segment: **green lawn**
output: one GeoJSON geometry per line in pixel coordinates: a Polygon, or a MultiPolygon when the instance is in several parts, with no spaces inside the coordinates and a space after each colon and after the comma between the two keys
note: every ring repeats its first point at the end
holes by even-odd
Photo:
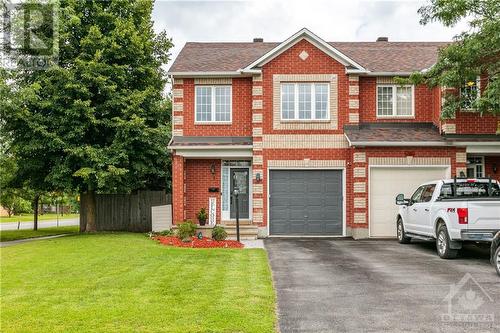
{"type": "Polygon", "coordinates": [[[57,227],[41,228],[36,231],[29,229],[14,230],[10,230],[0,231],[0,241],[9,241],[30,238],[62,234],[71,233],[77,233],[79,230],[79,226],[60,226],[62,227],[57,227]]]}
{"type": "MultiPolygon", "coordinates": [[[[33,221],[33,214],[21,214],[23,215],[19,215],[10,217],[0,217],[0,222],[28,222],[33,221]]],[[[53,213],[45,213],[47,214],[39,215],[39,218],[38,216],[39,221],[50,220],[56,220],[57,218],[57,214],[53,213]]],[[[64,219],[78,218],[80,214],[67,214],[63,215],[59,215],[59,220],[64,219]]]]}
{"type": "Polygon", "coordinates": [[[275,312],[275,297],[266,252],[260,249],[183,249],[167,247],[157,244],[141,234],[116,233],[110,234],[77,235],[1,248],[1,332],[217,332],[274,332],[276,319],[275,312]]]}

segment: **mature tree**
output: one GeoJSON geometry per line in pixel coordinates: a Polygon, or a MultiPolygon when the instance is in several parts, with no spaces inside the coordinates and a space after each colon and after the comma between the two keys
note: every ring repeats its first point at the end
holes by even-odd
{"type": "Polygon", "coordinates": [[[155,35],[151,18],[153,4],[151,0],[115,0],[101,1],[61,0],[59,9],[58,46],[59,53],[58,64],[41,71],[24,71],[16,78],[23,89],[28,89],[34,98],[25,99],[25,108],[15,108],[14,112],[1,114],[5,119],[5,128],[12,136],[12,147],[20,159],[19,165],[27,164],[32,171],[43,165],[44,170],[39,173],[53,190],[80,191],[87,200],[85,227],[87,231],[95,231],[95,192],[126,192],[147,188],[165,188],[169,160],[166,148],[169,133],[170,115],[164,104],[162,93],[165,82],[165,74],[161,66],[167,62],[172,44],[164,32],[155,35]]]}
{"type": "Polygon", "coordinates": [[[421,24],[426,24],[437,21],[449,27],[463,20],[468,20],[468,30],[454,37],[454,42],[440,51],[436,64],[425,73],[414,73],[410,78],[413,83],[425,83],[431,86],[440,86],[451,88],[445,96],[445,102],[442,109],[442,118],[452,117],[456,111],[466,104],[468,108],[476,109],[480,112],[487,112],[500,115],[500,1],[496,0],[430,0],[429,4],[420,8],[421,24]],[[481,77],[481,84],[484,89],[479,98],[467,99],[471,97],[466,91],[476,91],[476,77],[481,77]],[[466,93],[457,93],[461,90],[466,93]]]}

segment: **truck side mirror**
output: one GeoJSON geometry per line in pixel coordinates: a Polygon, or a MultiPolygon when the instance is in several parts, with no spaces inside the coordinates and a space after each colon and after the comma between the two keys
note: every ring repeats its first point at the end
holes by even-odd
{"type": "Polygon", "coordinates": [[[404,194],[398,194],[396,197],[395,202],[396,200],[396,205],[408,205],[409,201],[409,200],[404,198],[404,194]]]}

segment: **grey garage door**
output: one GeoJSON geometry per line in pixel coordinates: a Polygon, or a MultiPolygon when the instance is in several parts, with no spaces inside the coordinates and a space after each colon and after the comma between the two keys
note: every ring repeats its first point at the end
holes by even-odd
{"type": "Polygon", "coordinates": [[[270,235],[342,235],[343,220],[342,187],[342,171],[338,170],[271,170],[270,175],[270,235]]]}

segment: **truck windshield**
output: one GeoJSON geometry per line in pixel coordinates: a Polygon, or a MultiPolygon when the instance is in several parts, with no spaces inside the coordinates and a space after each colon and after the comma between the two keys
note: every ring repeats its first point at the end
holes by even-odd
{"type": "MultiPolygon", "coordinates": [[[[494,183],[491,184],[491,193],[488,192],[489,184],[482,182],[456,182],[456,197],[481,197],[500,196],[500,190],[498,184],[494,183]]],[[[453,183],[447,183],[442,186],[440,196],[444,198],[453,197],[453,183]]]]}

